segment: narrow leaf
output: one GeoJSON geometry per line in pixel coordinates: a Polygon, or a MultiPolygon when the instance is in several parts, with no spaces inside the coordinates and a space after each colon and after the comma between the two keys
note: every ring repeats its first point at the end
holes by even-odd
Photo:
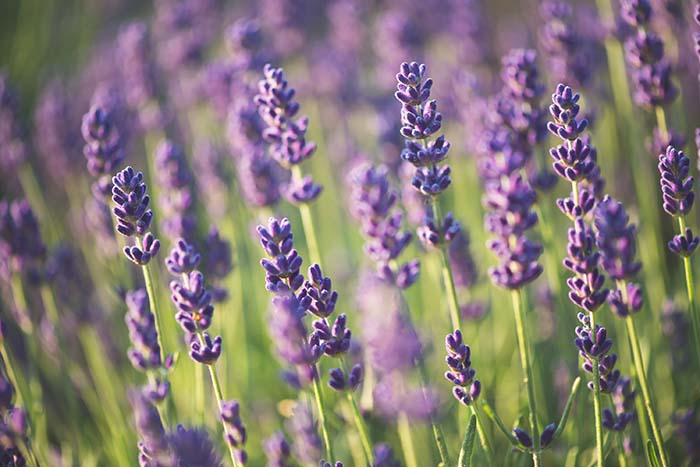
{"type": "Polygon", "coordinates": [[[581,379],[579,375],[574,381],[562,415],[555,432],[553,436],[552,443],[562,434],[565,427],[567,423],[572,406],[580,385],[581,379]]]}
{"type": "Polygon", "coordinates": [[[519,447],[521,445],[519,443],[512,433],[508,430],[503,422],[490,405],[485,401],[482,401],[482,405],[486,414],[499,428],[503,433],[509,440],[513,446],[519,447]]]}
{"type": "Polygon", "coordinates": [[[658,457],[653,441],[650,438],[646,443],[647,460],[650,467],[659,467],[660,463],[658,457]]]}
{"type": "Polygon", "coordinates": [[[470,418],[464,437],[459,457],[458,464],[459,467],[471,467],[471,460],[473,452],[474,441],[476,436],[476,418],[473,414],[470,418]]]}

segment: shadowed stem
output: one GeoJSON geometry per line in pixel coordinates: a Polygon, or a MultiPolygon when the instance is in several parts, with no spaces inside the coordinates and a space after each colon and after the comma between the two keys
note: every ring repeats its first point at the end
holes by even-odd
{"type": "MultiPolygon", "coordinates": [[[[217,401],[218,412],[217,419],[221,420],[223,397],[218,375],[214,364],[206,365],[209,371],[210,377],[217,401]]],[[[226,443],[228,447],[229,453],[234,467],[238,467],[239,465],[232,445],[227,441],[226,443]]],[[[202,347],[206,345],[202,331],[198,331],[197,334],[202,347]]],[[[222,421],[224,433],[228,434],[225,423],[222,421]]]]}
{"type": "Polygon", "coordinates": [[[313,378],[312,385],[315,399],[319,415],[319,419],[324,446],[325,454],[327,459],[335,459],[333,452],[327,425],[326,412],[321,390],[320,379],[320,375],[317,370],[317,377],[313,378]]]}
{"type": "Polygon", "coordinates": [[[156,330],[157,339],[160,349],[160,359],[163,364],[165,363],[165,352],[163,344],[162,325],[161,327],[160,314],[158,308],[157,296],[155,292],[154,283],[150,263],[142,266],[142,270],[147,293],[148,296],[150,309],[154,316],[154,322],[156,330]]]}
{"type": "MultiPolygon", "coordinates": [[[[692,325],[696,354],[700,360],[700,327],[694,295],[694,282],[693,278],[692,265],[689,257],[684,256],[683,259],[685,274],[685,278],[692,325]]],[[[680,235],[684,235],[686,228],[684,217],[678,217],[680,231],[680,235]]]]}
{"type": "MultiPolygon", "coordinates": [[[[668,462],[660,429],[656,419],[643,361],[641,349],[634,321],[632,315],[628,315],[625,320],[634,360],[638,380],[641,388],[644,401],[644,405],[649,419],[653,435],[660,457],[660,462],[663,467],[668,467],[668,462]]],[[[619,281],[618,287],[622,292],[623,298],[627,303],[627,285],[625,280],[619,281]]]]}
{"type": "Polygon", "coordinates": [[[526,384],[529,409],[529,421],[533,442],[533,446],[532,455],[534,467],[539,467],[541,464],[540,439],[537,417],[536,404],[533,379],[529,353],[529,346],[524,321],[522,294],[521,289],[516,289],[511,291],[516,327],[516,331],[521,364],[523,371],[523,383],[526,384]]]}
{"type": "Polygon", "coordinates": [[[493,462],[493,455],[488,438],[484,429],[478,409],[473,402],[470,407],[472,413],[475,417],[476,421],[476,426],[481,445],[486,455],[489,462],[493,462]]]}
{"type": "MultiPolygon", "coordinates": [[[[594,360],[593,370],[594,398],[595,424],[596,450],[596,464],[600,467],[604,466],[604,448],[602,422],[601,400],[600,377],[600,371],[599,360],[596,356],[594,360]]],[[[590,326],[592,335],[595,336],[596,331],[595,324],[595,316],[593,312],[589,312],[590,326]]]]}
{"type": "MultiPolygon", "coordinates": [[[[373,457],[371,445],[366,426],[358,405],[353,389],[348,389],[346,392],[348,400],[351,406],[354,420],[359,434],[362,447],[366,460],[367,464],[370,465],[373,463],[373,457]]],[[[350,375],[344,358],[341,358],[341,364],[346,375],[350,375]]]]}
{"type": "MultiPolygon", "coordinates": [[[[440,245],[440,250],[442,263],[441,267],[444,285],[447,291],[451,324],[453,329],[461,329],[461,325],[459,311],[459,306],[452,272],[447,249],[442,245],[440,245]]],[[[432,206],[435,225],[441,230],[442,219],[439,202],[435,196],[432,199],[432,206]]]]}
{"type": "Polygon", "coordinates": [[[418,467],[417,459],[410,427],[410,422],[405,412],[401,412],[398,416],[397,424],[400,441],[404,455],[404,459],[406,467],[418,467]]]}
{"type": "MultiPolygon", "coordinates": [[[[304,233],[309,251],[310,258],[310,262],[321,265],[321,256],[311,209],[309,203],[300,203],[298,206],[301,216],[304,233]]],[[[291,169],[292,176],[300,180],[303,176],[299,165],[293,165],[291,169]]]]}

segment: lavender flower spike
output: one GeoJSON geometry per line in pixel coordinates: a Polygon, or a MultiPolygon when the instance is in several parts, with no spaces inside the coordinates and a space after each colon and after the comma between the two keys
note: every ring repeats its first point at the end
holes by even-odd
{"type": "Polygon", "coordinates": [[[264,441],[264,451],[267,458],[267,467],[290,467],[293,465],[291,461],[291,447],[281,432],[276,432],[264,441]]]}
{"type": "Polygon", "coordinates": [[[247,454],[244,448],[247,438],[247,434],[246,429],[240,417],[240,406],[238,401],[232,400],[222,402],[221,407],[221,418],[224,423],[225,429],[225,437],[226,441],[234,450],[239,464],[244,466],[247,462],[247,454]]]}
{"type": "Polygon", "coordinates": [[[270,218],[267,228],[259,225],[257,229],[262,247],[268,255],[270,259],[262,259],[261,264],[266,272],[266,289],[276,293],[286,293],[290,291],[295,291],[303,284],[304,279],[300,272],[302,259],[294,248],[293,234],[291,230],[291,223],[285,218],[280,221],[274,218],[270,218]]]}
{"type": "Polygon", "coordinates": [[[85,144],[83,152],[87,160],[88,171],[94,176],[111,175],[124,159],[124,154],[120,135],[108,111],[98,106],[93,106],[83,117],[81,129],[85,144]]]}
{"type": "MultiPolygon", "coordinates": [[[[599,377],[600,391],[604,393],[611,393],[615,388],[620,378],[620,374],[619,370],[614,369],[617,359],[617,355],[609,353],[612,347],[612,340],[607,337],[607,332],[606,328],[596,324],[594,329],[591,328],[591,323],[590,318],[582,313],[578,313],[578,318],[582,325],[576,328],[576,333],[577,337],[575,343],[583,360],[582,368],[589,374],[594,374],[594,365],[598,365],[599,369],[599,377]]],[[[592,392],[594,389],[594,384],[592,380],[587,385],[592,392]]]]}
{"type": "Polygon", "coordinates": [[[453,334],[448,334],[445,339],[445,343],[447,352],[446,362],[450,370],[445,373],[445,377],[455,385],[453,389],[453,394],[457,400],[468,406],[472,404],[479,397],[481,390],[481,384],[479,380],[475,379],[475,371],[471,367],[471,351],[469,346],[463,343],[462,334],[460,330],[455,330],[453,334]]]}

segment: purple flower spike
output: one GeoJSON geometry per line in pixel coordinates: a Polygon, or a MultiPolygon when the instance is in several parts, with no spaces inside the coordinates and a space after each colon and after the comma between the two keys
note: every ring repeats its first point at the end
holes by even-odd
{"type": "Polygon", "coordinates": [[[599,272],[598,266],[600,255],[595,249],[595,237],[592,229],[585,225],[583,219],[579,217],[575,220],[574,228],[569,229],[569,241],[567,245],[568,257],[564,259],[563,265],[576,275],[566,280],[570,289],[569,297],[573,303],[588,312],[594,312],[606,301],[609,291],[603,288],[605,276],[599,272]]]}
{"type": "Polygon", "coordinates": [[[170,140],[165,139],[160,142],[155,150],[155,163],[156,167],[155,176],[161,191],[159,198],[159,205],[162,215],[161,228],[165,235],[174,240],[180,238],[191,239],[196,227],[196,220],[193,210],[195,201],[192,186],[193,178],[184,153],[181,148],[170,140]]]}
{"type": "Polygon", "coordinates": [[[87,160],[88,171],[94,176],[111,175],[124,160],[124,154],[120,134],[107,110],[98,106],[93,106],[83,117],[81,129],[85,144],[83,152],[87,160]]]}
{"type": "Polygon", "coordinates": [[[10,270],[4,272],[0,266],[0,277],[5,273],[9,273],[13,271],[34,273],[46,256],[46,246],[42,240],[38,221],[28,201],[24,199],[8,202],[4,200],[0,201],[0,255],[9,261],[8,266],[10,270]]]}
{"type": "Polygon", "coordinates": [[[211,324],[214,308],[211,302],[211,294],[205,289],[204,278],[201,272],[195,270],[183,276],[182,282],[175,280],[170,282],[170,288],[172,293],[171,298],[179,310],[176,315],[176,319],[185,331],[192,333],[207,329],[211,324]]]}
{"type": "Polygon", "coordinates": [[[346,324],[347,318],[345,314],[340,314],[336,319],[332,327],[323,319],[316,320],[313,324],[314,330],[313,335],[317,337],[324,347],[326,355],[333,357],[338,357],[348,352],[351,340],[351,331],[346,328],[346,324]]]}
{"type": "Polygon", "coordinates": [[[455,330],[453,334],[448,334],[445,339],[445,344],[447,353],[446,362],[450,370],[445,373],[445,378],[454,384],[453,394],[459,401],[468,406],[472,403],[479,397],[481,390],[481,385],[480,381],[475,379],[475,371],[471,367],[471,352],[470,347],[463,343],[462,334],[460,330],[455,330]]]}
{"type": "Polygon", "coordinates": [[[140,172],[135,172],[133,168],[129,166],[113,176],[112,199],[115,204],[113,211],[117,219],[117,231],[123,235],[129,237],[136,235],[140,236],[144,235],[149,228],[152,220],[153,214],[149,207],[150,198],[147,194],[146,189],[146,185],[143,181],[143,174],[140,172]]]}
{"type": "Polygon", "coordinates": [[[155,324],[155,319],[149,308],[148,297],[144,289],[139,289],[127,293],[125,299],[128,309],[125,319],[131,343],[132,344],[127,353],[130,361],[136,370],[143,371],[156,370],[161,368],[163,364],[160,354],[161,350],[158,341],[158,336],[155,324]]]}
{"type": "Polygon", "coordinates": [[[212,340],[211,336],[206,332],[202,333],[203,343],[196,340],[192,340],[190,347],[190,357],[195,361],[205,365],[213,365],[218,359],[221,353],[222,338],[218,335],[212,340]]]}
{"type": "MultiPolygon", "coordinates": [[[[22,126],[20,117],[19,100],[15,90],[11,85],[7,75],[4,71],[0,73],[0,167],[7,173],[14,173],[19,166],[25,162],[28,154],[28,149],[24,140],[25,132],[22,126]]],[[[107,173],[111,173],[110,169],[107,173]]]]}
{"type": "Polygon", "coordinates": [[[410,243],[412,236],[410,232],[403,230],[403,215],[395,208],[398,194],[390,185],[388,178],[388,169],[384,166],[374,166],[364,161],[350,173],[348,182],[351,189],[351,213],[360,222],[365,239],[365,252],[376,264],[378,278],[402,289],[407,288],[415,282],[421,269],[417,259],[398,265],[396,260],[410,243]]]}
{"type": "MultiPolygon", "coordinates": [[[[583,358],[582,369],[592,375],[594,371],[594,365],[598,364],[599,374],[599,383],[601,392],[606,393],[611,393],[615,388],[620,378],[620,372],[614,368],[617,360],[617,355],[609,353],[612,347],[612,340],[607,337],[607,330],[603,327],[596,324],[595,330],[591,330],[591,323],[590,318],[582,313],[578,313],[578,318],[582,325],[576,328],[576,335],[575,344],[579,351],[579,355],[583,358]]],[[[587,385],[592,392],[594,389],[594,384],[591,380],[587,385]]]]}
{"type": "Polygon", "coordinates": [[[168,435],[168,441],[178,461],[175,465],[186,466],[204,465],[214,467],[223,467],[221,456],[216,451],[215,447],[206,431],[199,429],[191,429],[178,425],[175,431],[168,435]]]}
{"type": "Polygon", "coordinates": [[[442,245],[447,245],[451,243],[453,239],[459,235],[461,231],[461,226],[459,222],[455,220],[451,212],[448,212],[442,220],[442,225],[438,227],[435,223],[432,215],[427,215],[422,226],[418,228],[417,233],[422,243],[427,247],[431,247],[436,248],[442,245]]]}
{"type": "Polygon", "coordinates": [[[665,154],[659,155],[658,169],[661,177],[660,182],[663,200],[663,206],[665,211],[672,217],[684,216],[688,214],[692,208],[694,200],[694,194],[693,187],[695,178],[689,175],[690,169],[690,159],[681,151],[672,146],[667,146],[665,154]]]}
{"type": "Polygon", "coordinates": [[[544,428],[541,434],[540,439],[540,447],[544,448],[548,447],[551,442],[552,442],[554,434],[556,430],[556,423],[551,423],[544,428]]]}
{"type": "Polygon", "coordinates": [[[343,466],[342,462],[336,462],[333,464],[324,460],[321,460],[320,463],[320,467],[343,467],[343,466]]]}
{"type": "Polygon", "coordinates": [[[134,414],[136,428],[140,437],[139,446],[139,465],[143,466],[162,465],[174,465],[176,459],[168,441],[163,424],[158,411],[149,398],[144,395],[141,391],[130,391],[129,397],[134,414]]]}
{"type": "Polygon", "coordinates": [[[124,247],[123,251],[125,255],[129,260],[138,265],[143,266],[147,265],[150,261],[159,251],[160,247],[160,243],[151,232],[147,232],[140,240],[137,237],[136,241],[137,245],[131,246],[124,247]],[[138,245],[139,241],[142,245],[138,245]]]}
{"type": "Polygon", "coordinates": [[[285,294],[290,290],[295,291],[301,287],[304,282],[304,278],[300,273],[302,259],[294,248],[293,235],[291,229],[291,224],[287,218],[280,220],[270,217],[267,228],[259,224],[257,228],[261,244],[269,257],[261,260],[261,265],[266,272],[266,289],[272,292],[285,294]]]}
{"type": "Polygon", "coordinates": [[[400,463],[395,459],[394,454],[392,448],[388,444],[384,443],[379,443],[374,446],[373,453],[374,463],[373,461],[372,467],[400,467],[400,463]]]}
{"type": "Polygon", "coordinates": [[[227,443],[234,448],[234,454],[241,465],[245,465],[247,461],[247,454],[243,447],[247,440],[247,432],[240,416],[240,405],[235,399],[230,401],[223,401],[221,405],[221,420],[223,421],[225,429],[225,438],[227,443]]]}
{"type": "Polygon", "coordinates": [[[433,81],[426,76],[427,66],[416,62],[403,62],[400,68],[400,72],[396,75],[397,83],[396,99],[402,104],[401,113],[401,134],[406,140],[405,147],[401,154],[402,159],[412,164],[416,169],[411,184],[421,193],[426,196],[436,196],[443,192],[451,183],[449,166],[437,166],[446,159],[450,146],[443,134],[432,141],[427,140],[441,130],[442,116],[437,110],[437,100],[429,100],[433,81]]]}
{"type": "Polygon", "coordinates": [[[338,292],[332,289],[332,282],[330,278],[324,276],[319,265],[315,264],[309,267],[308,274],[309,279],[305,282],[303,287],[298,296],[299,300],[304,306],[306,310],[320,318],[325,318],[329,316],[333,313],[338,297],[338,292]]]}
{"type": "Polygon", "coordinates": [[[277,432],[265,440],[263,449],[267,458],[267,467],[292,467],[291,452],[291,447],[281,432],[277,432]]]}
{"type": "Polygon", "coordinates": [[[636,417],[635,400],[636,392],[632,387],[632,379],[625,377],[621,377],[612,393],[615,412],[607,408],[603,410],[603,426],[608,429],[614,431],[623,431],[636,417]]]}
{"type": "Polygon", "coordinates": [[[626,280],[635,276],[641,268],[641,263],[636,261],[636,230],[634,225],[629,223],[629,218],[622,204],[607,195],[595,210],[595,224],[597,231],[597,245],[602,253],[601,262],[602,267],[610,277],[616,280],[626,280]]]}

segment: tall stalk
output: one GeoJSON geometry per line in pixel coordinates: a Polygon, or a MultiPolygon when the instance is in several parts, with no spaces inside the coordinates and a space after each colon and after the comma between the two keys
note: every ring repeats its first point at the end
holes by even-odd
{"type": "MultiPolygon", "coordinates": [[[[596,452],[596,463],[599,467],[603,467],[604,463],[604,446],[603,437],[602,416],[601,399],[600,376],[599,358],[595,358],[593,368],[594,400],[595,422],[596,452]]],[[[592,333],[595,333],[595,312],[589,312],[590,326],[592,333]]]]}
{"type": "MultiPolygon", "coordinates": [[[[698,358],[698,362],[700,362],[700,326],[697,307],[695,302],[694,285],[692,266],[689,257],[685,256],[684,255],[683,260],[687,293],[690,311],[692,327],[694,339],[696,355],[698,358]]],[[[686,229],[685,220],[681,215],[678,219],[680,234],[684,235],[686,229]]]]}
{"type": "MultiPolygon", "coordinates": [[[[441,261],[441,269],[444,286],[447,291],[448,298],[448,302],[451,324],[453,329],[461,329],[461,323],[459,311],[459,307],[455,285],[448,254],[445,246],[440,245],[441,261]]],[[[442,226],[442,218],[439,203],[436,197],[432,197],[432,207],[435,225],[442,226]]]]}
{"type": "Polygon", "coordinates": [[[541,463],[540,436],[537,418],[537,413],[532,370],[529,352],[529,345],[524,320],[524,314],[522,297],[522,293],[520,289],[516,289],[511,291],[519,353],[523,372],[523,382],[527,389],[527,393],[529,409],[529,421],[533,442],[533,446],[532,455],[534,467],[539,467],[541,463]]]}

